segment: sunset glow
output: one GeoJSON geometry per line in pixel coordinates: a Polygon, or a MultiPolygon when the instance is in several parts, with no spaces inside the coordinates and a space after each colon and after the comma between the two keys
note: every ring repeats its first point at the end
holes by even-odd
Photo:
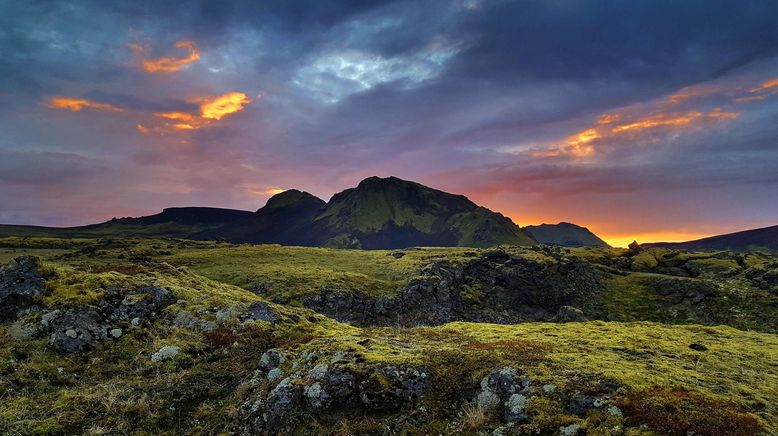
{"type": "Polygon", "coordinates": [[[572,7],[564,2],[453,1],[436,4],[425,2],[335,2],[325,8],[309,2],[263,2],[186,3],[139,0],[119,7],[108,2],[31,2],[9,2],[1,39],[4,56],[0,84],[0,130],[4,135],[0,143],[0,222],[49,225],[75,225],[113,218],[117,210],[145,214],[180,205],[223,207],[255,211],[281,189],[303,189],[325,200],[369,176],[394,176],[465,196],[480,205],[512,217],[518,223],[566,221],[593,228],[609,241],[688,238],[772,225],[777,221],[778,115],[778,52],[772,49],[778,39],[774,5],[768,2],[723,4],[697,15],[695,5],[667,5],[643,0],[572,7]]]}
{"type": "Polygon", "coordinates": [[[769,90],[774,88],[778,88],[778,78],[777,78],[770,80],[763,83],[758,87],[751,90],[752,93],[755,93],[760,92],[765,90],[769,90]]]}
{"type": "MultiPolygon", "coordinates": [[[[142,59],[142,68],[149,73],[166,72],[175,72],[179,71],[186,66],[200,60],[200,53],[193,41],[180,41],[173,46],[178,49],[182,49],[187,53],[182,57],[169,57],[165,56],[153,59],[142,59]]],[[[131,46],[139,55],[144,56],[148,53],[148,49],[142,45],[132,44],[131,46]]]]}
{"type": "Polygon", "coordinates": [[[698,119],[704,114],[695,111],[684,114],[660,114],[642,119],[629,124],[618,125],[612,129],[611,133],[618,133],[633,130],[640,130],[663,126],[685,126],[698,119]]]}
{"type": "Polygon", "coordinates": [[[244,106],[253,101],[243,93],[239,92],[231,92],[226,94],[213,98],[207,100],[200,105],[201,117],[208,119],[219,120],[226,116],[243,110],[244,106]]]}
{"type": "Polygon", "coordinates": [[[606,233],[597,234],[611,246],[624,248],[634,241],[639,243],[654,242],[681,242],[699,239],[711,236],[714,234],[706,234],[690,232],[650,232],[646,233],[624,234],[618,234],[614,235],[606,233]]]}
{"type": "Polygon", "coordinates": [[[72,98],[66,97],[53,97],[49,100],[48,107],[54,109],[59,109],[68,110],[74,112],[79,112],[83,109],[88,109],[97,111],[118,112],[122,112],[122,109],[109,104],[96,102],[85,99],[72,98]]]}
{"type": "Polygon", "coordinates": [[[269,188],[263,193],[269,196],[271,196],[279,194],[284,192],[287,190],[280,188],[269,188]]]}

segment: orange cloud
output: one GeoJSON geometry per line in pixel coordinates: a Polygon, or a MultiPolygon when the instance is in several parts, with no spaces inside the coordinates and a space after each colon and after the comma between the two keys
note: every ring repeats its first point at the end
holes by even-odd
{"type": "Polygon", "coordinates": [[[663,126],[684,126],[689,124],[695,120],[700,118],[703,114],[697,111],[693,111],[683,114],[659,114],[641,119],[632,123],[619,125],[612,129],[612,133],[617,133],[632,130],[640,130],[663,126]]]}
{"type": "Polygon", "coordinates": [[[206,123],[206,122],[195,115],[185,112],[166,112],[162,113],[154,113],[154,116],[173,121],[172,123],[166,123],[167,126],[175,130],[191,130],[199,128],[206,123]]]}
{"type": "Polygon", "coordinates": [[[570,137],[566,140],[567,150],[575,156],[586,156],[591,154],[594,150],[590,143],[600,137],[599,133],[596,129],[592,128],[583,131],[570,137]]]}
{"type": "Polygon", "coordinates": [[[56,109],[69,110],[73,112],[79,112],[83,109],[89,109],[98,111],[121,112],[124,110],[123,109],[109,104],[96,102],[90,100],[65,97],[52,97],[49,101],[48,106],[49,108],[56,109]]]}
{"type": "Polygon", "coordinates": [[[599,125],[610,124],[621,119],[622,116],[619,114],[603,114],[597,119],[596,124],[599,125]]]}
{"type": "Polygon", "coordinates": [[[248,104],[252,101],[246,94],[239,92],[232,92],[204,101],[200,107],[202,118],[219,120],[225,116],[243,110],[244,105],[248,104]]]}
{"type": "Polygon", "coordinates": [[[140,133],[145,134],[149,133],[150,131],[148,128],[139,123],[137,125],[136,123],[136,128],[140,133]]]}
{"type": "Polygon", "coordinates": [[[775,78],[762,83],[761,85],[757,87],[750,90],[749,92],[753,93],[757,93],[762,91],[769,90],[774,88],[778,88],[778,78],[775,78]]]}
{"type": "MultiPolygon", "coordinates": [[[[243,110],[245,105],[249,104],[252,100],[243,93],[239,92],[231,92],[215,97],[207,97],[194,99],[190,102],[199,104],[199,114],[187,112],[161,112],[152,114],[156,117],[167,120],[161,130],[195,130],[209,125],[229,115],[243,110]]],[[[148,128],[146,132],[141,131],[141,133],[148,133],[148,128]]],[[[154,129],[156,132],[160,129],[154,129]]]]}
{"type": "Polygon", "coordinates": [[[628,118],[625,114],[607,114],[600,116],[592,127],[583,130],[566,138],[561,144],[555,144],[547,149],[533,151],[532,156],[537,157],[552,157],[565,155],[579,158],[593,155],[596,150],[596,146],[599,141],[618,139],[623,136],[640,134],[645,131],[650,135],[659,135],[664,132],[651,133],[653,129],[662,128],[668,129],[685,128],[707,121],[718,122],[730,121],[738,117],[741,113],[723,111],[720,107],[706,114],[696,111],[677,113],[660,113],[633,119],[616,125],[615,121],[624,120],[628,118]]]}
{"type": "Polygon", "coordinates": [[[664,101],[666,104],[673,105],[677,105],[695,98],[711,95],[722,91],[718,86],[689,86],[678,91],[667,97],[664,101]]]}
{"type": "MultiPolygon", "coordinates": [[[[194,42],[190,41],[179,41],[173,47],[186,50],[187,54],[182,57],[169,57],[165,56],[153,59],[142,59],[141,64],[144,70],[149,73],[166,72],[177,72],[186,66],[199,60],[200,58],[200,53],[194,42]]],[[[148,53],[148,49],[138,44],[130,44],[130,47],[139,55],[145,57],[148,53]]]]}
{"type": "Polygon", "coordinates": [[[740,116],[740,112],[732,112],[724,111],[720,108],[716,108],[715,110],[707,114],[708,118],[719,121],[728,121],[736,119],[740,116]]]}
{"type": "Polygon", "coordinates": [[[183,121],[190,121],[194,120],[195,116],[191,114],[184,112],[165,112],[163,113],[154,113],[154,115],[158,117],[172,120],[183,121]]]}

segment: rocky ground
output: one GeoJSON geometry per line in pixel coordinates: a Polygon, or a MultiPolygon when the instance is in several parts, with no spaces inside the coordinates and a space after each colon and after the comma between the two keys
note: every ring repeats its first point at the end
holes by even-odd
{"type": "Polygon", "coordinates": [[[0,269],[0,434],[539,434],[676,434],[723,435],[772,434],[778,430],[778,339],[775,334],[778,263],[770,254],[690,253],[662,249],[574,250],[546,247],[440,251],[412,250],[366,253],[351,271],[331,273],[332,282],[295,281],[323,268],[350,264],[361,252],[192,244],[184,242],[83,241],[64,244],[50,240],[6,241],[5,256],[12,259],[0,269]],[[277,268],[279,280],[267,280],[270,268],[277,268]],[[355,282],[373,292],[347,287],[355,282]],[[280,291],[280,282],[296,288],[280,291]],[[260,273],[246,273],[253,263],[260,273]]]}

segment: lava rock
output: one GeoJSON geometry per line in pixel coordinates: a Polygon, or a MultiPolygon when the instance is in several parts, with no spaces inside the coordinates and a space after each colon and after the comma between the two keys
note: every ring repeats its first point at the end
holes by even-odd
{"type": "Polygon", "coordinates": [[[529,420],[529,415],[526,410],[532,394],[531,389],[531,381],[526,377],[522,377],[515,368],[505,367],[494,370],[481,380],[481,389],[474,400],[478,406],[486,410],[501,411],[506,422],[519,422],[529,420]]]}
{"type": "Polygon", "coordinates": [[[23,256],[15,259],[0,268],[0,322],[14,318],[19,310],[30,307],[37,299],[45,293],[44,280],[40,273],[40,262],[37,258],[29,256],[23,256]]]}
{"type": "Polygon", "coordinates": [[[63,353],[71,353],[91,350],[99,343],[109,338],[108,333],[110,326],[104,323],[99,313],[91,309],[85,309],[81,308],[59,313],[59,315],[49,321],[50,333],[49,343],[56,350],[63,353]]]}
{"type": "Polygon", "coordinates": [[[588,321],[588,320],[580,309],[570,306],[561,306],[559,310],[555,319],[556,322],[564,323],[571,322],[584,322],[588,321]]]}
{"type": "Polygon", "coordinates": [[[249,315],[248,319],[253,320],[268,321],[266,322],[274,323],[278,321],[278,317],[276,316],[274,312],[267,303],[260,301],[256,301],[249,306],[249,315]]]}
{"type": "Polygon", "coordinates": [[[25,319],[18,319],[9,327],[8,332],[12,339],[17,340],[28,340],[36,338],[42,331],[42,325],[38,322],[32,322],[25,319]]]}
{"type": "Polygon", "coordinates": [[[275,349],[269,349],[261,356],[259,365],[260,369],[266,372],[276,368],[286,360],[279,351],[275,349]]]}
{"type": "Polygon", "coordinates": [[[702,303],[705,300],[714,296],[718,293],[718,287],[713,283],[707,280],[699,279],[673,278],[663,278],[654,282],[653,287],[658,294],[668,299],[674,304],[679,304],[685,302],[695,305],[702,303]]]}
{"type": "MultiPolygon", "coordinates": [[[[364,366],[355,353],[343,352],[328,353],[314,352],[305,352],[294,357],[286,356],[285,359],[292,359],[291,366],[295,371],[274,386],[272,385],[283,376],[279,368],[271,368],[265,383],[254,383],[250,380],[247,384],[258,389],[241,408],[241,419],[236,421],[236,432],[242,434],[264,434],[293,433],[296,426],[307,416],[316,420],[334,422],[345,416],[359,416],[369,411],[395,411],[413,406],[426,390],[428,373],[425,369],[390,366],[364,366]]],[[[277,364],[281,355],[270,349],[263,357],[258,374],[277,364]]]]}
{"type": "Polygon", "coordinates": [[[175,298],[172,292],[163,287],[153,286],[139,287],[133,291],[129,292],[116,288],[110,288],[106,290],[106,293],[99,303],[99,308],[106,318],[114,321],[127,320],[138,318],[150,318],[159,315],[162,310],[176,302],[175,298]]]}
{"type": "Polygon", "coordinates": [[[249,291],[257,295],[266,295],[269,291],[271,286],[267,283],[262,282],[258,282],[249,287],[249,291]]]}

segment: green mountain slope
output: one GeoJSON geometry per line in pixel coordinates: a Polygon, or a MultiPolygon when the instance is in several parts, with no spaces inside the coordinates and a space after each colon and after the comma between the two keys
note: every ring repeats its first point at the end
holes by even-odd
{"type": "Polygon", "coordinates": [[[508,218],[477,205],[462,195],[456,195],[433,189],[420,184],[393,177],[384,178],[372,177],[362,181],[356,188],[348,189],[333,196],[323,213],[313,223],[314,233],[320,236],[319,244],[325,246],[359,248],[401,248],[411,246],[467,246],[480,247],[501,244],[532,245],[536,242],[508,218]]]}

